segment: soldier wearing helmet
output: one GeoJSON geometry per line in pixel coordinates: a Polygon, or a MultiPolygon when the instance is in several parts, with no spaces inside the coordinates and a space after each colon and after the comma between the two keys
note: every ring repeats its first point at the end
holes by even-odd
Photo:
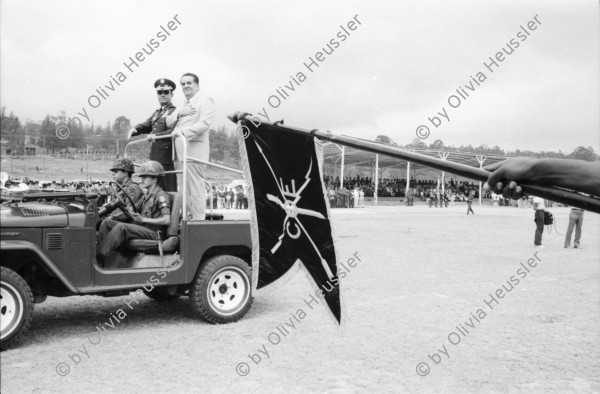
{"type": "Polygon", "coordinates": [[[134,223],[123,223],[108,219],[103,221],[98,234],[98,251],[97,260],[101,265],[111,251],[117,248],[130,239],[157,239],[159,230],[161,237],[166,234],[166,228],[170,222],[170,199],[168,194],[158,185],[158,181],[165,173],[163,166],[155,161],[148,161],[142,165],[138,174],[142,179],[142,185],[147,191],[140,201],[141,213],[132,213],[134,223]]]}
{"type": "Polygon", "coordinates": [[[165,171],[163,166],[159,162],[150,160],[142,165],[138,174],[139,177],[149,176],[152,177],[160,177],[165,175],[165,171]]]}
{"type": "MultiPolygon", "coordinates": [[[[113,180],[120,185],[131,198],[136,205],[138,204],[143,194],[143,192],[139,185],[131,179],[132,175],[135,171],[133,162],[127,158],[116,159],[110,170],[113,174],[113,180]]],[[[121,210],[117,209],[112,212],[110,218],[114,220],[126,222],[130,220],[121,210]]],[[[127,204],[125,208],[133,210],[131,203],[127,197],[122,195],[120,196],[127,204]]],[[[121,190],[116,190],[116,193],[122,194],[121,190]]],[[[115,198],[114,194],[111,199],[115,198]]]]}

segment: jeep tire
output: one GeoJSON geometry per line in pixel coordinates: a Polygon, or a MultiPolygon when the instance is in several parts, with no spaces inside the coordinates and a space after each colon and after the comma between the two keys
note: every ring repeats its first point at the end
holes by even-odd
{"type": "Polygon", "coordinates": [[[11,269],[4,267],[0,267],[0,350],[6,350],[12,347],[29,326],[32,316],[34,302],[34,298],[31,289],[23,278],[11,269]]]}
{"type": "Polygon", "coordinates": [[[192,308],[203,320],[213,324],[221,324],[234,322],[242,318],[249,310],[253,302],[252,289],[251,269],[245,261],[235,256],[220,255],[209,258],[200,266],[192,283],[189,293],[189,297],[192,308]]]}

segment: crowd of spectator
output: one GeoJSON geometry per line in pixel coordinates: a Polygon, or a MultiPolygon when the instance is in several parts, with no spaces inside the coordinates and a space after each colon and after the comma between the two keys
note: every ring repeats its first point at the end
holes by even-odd
{"type": "MultiPolygon", "coordinates": [[[[21,178],[12,178],[8,177],[3,182],[1,186],[2,190],[17,192],[27,192],[48,191],[65,192],[82,191],[89,195],[97,195],[99,199],[98,204],[101,205],[108,201],[109,195],[109,181],[50,181],[46,182],[33,180],[27,177],[21,178]]],[[[248,209],[248,199],[247,192],[243,186],[240,185],[236,187],[216,186],[212,186],[212,208],[225,209],[248,209]]],[[[210,201],[207,198],[207,206],[211,207],[210,201]]]]}
{"type": "MultiPolygon", "coordinates": [[[[383,179],[379,181],[378,190],[378,197],[398,197],[405,205],[412,206],[416,198],[432,207],[453,206],[458,202],[465,202],[471,193],[475,199],[479,198],[479,187],[475,183],[466,181],[462,182],[451,179],[445,183],[443,190],[436,180],[419,180],[411,179],[407,195],[406,191],[406,179],[383,179]]],[[[87,194],[99,196],[99,206],[108,201],[109,191],[108,181],[37,181],[27,178],[8,178],[2,181],[2,190],[23,191],[82,191],[87,194]]],[[[339,178],[324,176],[324,182],[331,208],[364,208],[365,197],[374,197],[374,188],[370,178],[346,177],[341,188],[339,178]]],[[[219,209],[248,209],[248,195],[246,189],[242,184],[234,187],[222,186],[212,186],[212,208],[219,209]]],[[[516,201],[503,198],[502,196],[488,191],[483,191],[482,198],[491,199],[493,205],[502,206],[512,206],[522,208],[532,208],[532,196],[525,196],[516,201]]],[[[207,205],[211,208],[211,202],[207,200],[207,205]]]]}
{"type": "MultiPolygon", "coordinates": [[[[407,205],[411,205],[415,198],[419,198],[423,201],[435,201],[436,194],[440,194],[447,195],[447,198],[438,196],[437,200],[447,199],[449,201],[466,201],[470,193],[473,193],[475,199],[479,197],[479,187],[475,183],[466,181],[456,181],[452,178],[442,186],[435,180],[423,180],[411,179],[410,182],[407,196],[407,180],[403,178],[380,179],[377,188],[377,197],[396,197],[402,199],[407,205]]],[[[332,177],[324,176],[324,182],[328,190],[333,190],[327,193],[334,196],[332,206],[344,206],[353,205],[346,201],[352,200],[352,196],[347,197],[353,190],[358,189],[358,193],[364,193],[364,197],[374,197],[375,192],[375,188],[371,178],[351,177],[344,178],[343,184],[340,188],[340,179],[332,177]]],[[[485,191],[482,198],[491,198],[491,193],[485,191]]]]}
{"type": "Polygon", "coordinates": [[[99,199],[98,203],[101,205],[107,201],[109,193],[109,186],[107,181],[65,181],[64,179],[60,181],[37,181],[27,177],[19,178],[13,178],[7,177],[2,183],[1,188],[3,191],[16,192],[67,192],[80,191],[90,195],[97,195],[99,199]]]}
{"type": "Polygon", "coordinates": [[[246,188],[241,185],[234,187],[218,186],[220,187],[212,186],[212,207],[218,209],[248,209],[248,196],[246,188]]]}
{"type": "Polygon", "coordinates": [[[364,204],[365,192],[361,187],[356,186],[351,190],[347,189],[344,187],[340,188],[334,187],[330,186],[327,186],[327,195],[331,208],[364,208],[364,204]]]}
{"type": "MultiPolygon", "coordinates": [[[[458,202],[467,202],[470,194],[474,200],[479,198],[479,185],[469,181],[458,181],[451,177],[443,186],[436,180],[423,180],[411,179],[407,193],[405,178],[379,179],[377,190],[378,197],[396,197],[407,206],[413,206],[415,198],[433,207],[441,207],[454,206],[458,202]]],[[[344,177],[343,186],[340,187],[340,177],[324,176],[324,183],[327,189],[327,194],[332,208],[341,207],[364,207],[364,197],[374,197],[375,189],[371,178],[351,177],[344,177]]],[[[483,190],[482,199],[491,199],[494,206],[511,206],[523,208],[532,208],[532,197],[524,197],[516,201],[504,198],[500,195],[483,190]]]]}
{"type": "MultiPolygon", "coordinates": [[[[406,187],[407,181],[403,178],[392,178],[390,179],[380,179],[378,184],[377,191],[378,197],[406,197],[406,187]]],[[[373,197],[375,190],[372,179],[367,177],[363,178],[357,176],[355,177],[345,177],[343,183],[343,187],[348,190],[354,189],[356,187],[361,188],[365,193],[365,197],[373,197]]],[[[458,194],[468,195],[471,190],[478,194],[478,184],[466,181],[455,181],[452,177],[450,180],[444,183],[444,190],[458,194]]],[[[419,180],[412,178],[409,187],[418,196],[427,195],[436,189],[442,189],[442,186],[435,180],[419,180]]],[[[335,177],[325,176],[324,181],[325,185],[335,188],[340,186],[340,177],[335,177]]],[[[482,197],[489,198],[492,196],[488,193],[482,197]]]]}

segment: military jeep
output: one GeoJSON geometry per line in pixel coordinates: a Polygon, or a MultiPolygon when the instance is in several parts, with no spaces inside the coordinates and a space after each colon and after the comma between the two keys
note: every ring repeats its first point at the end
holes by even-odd
{"type": "MultiPolygon", "coordinates": [[[[0,204],[0,346],[2,350],[13,347],[25,331],[31,320],[34,304],[43,302],[47,296],[62,297],[79,295],[124,296],[136,290],[159,302],[188,295],[192,309],[201,319],[214,324],[235,322],[247,313],[252,303],[251,245],[249,220],[223,220],[223,215],[207,214],[207,220],[189,221],[186,215],[186,165],[182,171],[184,180],[182,193],[169,193],[171,200],[171,222],[167,231],[169,238],[152,240],[131,240],[117,250],[112,251],[102,266],[96,259],[96,229],[107,209],[99,209],[96,196],[78,192],[43,192],[23,194],[0,204]]],[[[186,163],[201,161],[188,156],[186,163]]],[[[118,209],[126,210],[121,203],[118,209]]]]}

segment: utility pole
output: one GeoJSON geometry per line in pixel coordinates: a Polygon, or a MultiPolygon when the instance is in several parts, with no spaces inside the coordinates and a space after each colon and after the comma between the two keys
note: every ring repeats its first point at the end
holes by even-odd
{"type": "Polygon", "coordinates": [[[11,173],[13,173],[13,163],[14,151],[13,140],[13,136],[12,133],[10,137],[11,155],[11,173]]]}
{"type": "Polygon", "coordinates": [[[86,141],[86,174],[88,182],[89,182],[90,177],[89,176],[89,143],[88,145],[86,141]]]}

